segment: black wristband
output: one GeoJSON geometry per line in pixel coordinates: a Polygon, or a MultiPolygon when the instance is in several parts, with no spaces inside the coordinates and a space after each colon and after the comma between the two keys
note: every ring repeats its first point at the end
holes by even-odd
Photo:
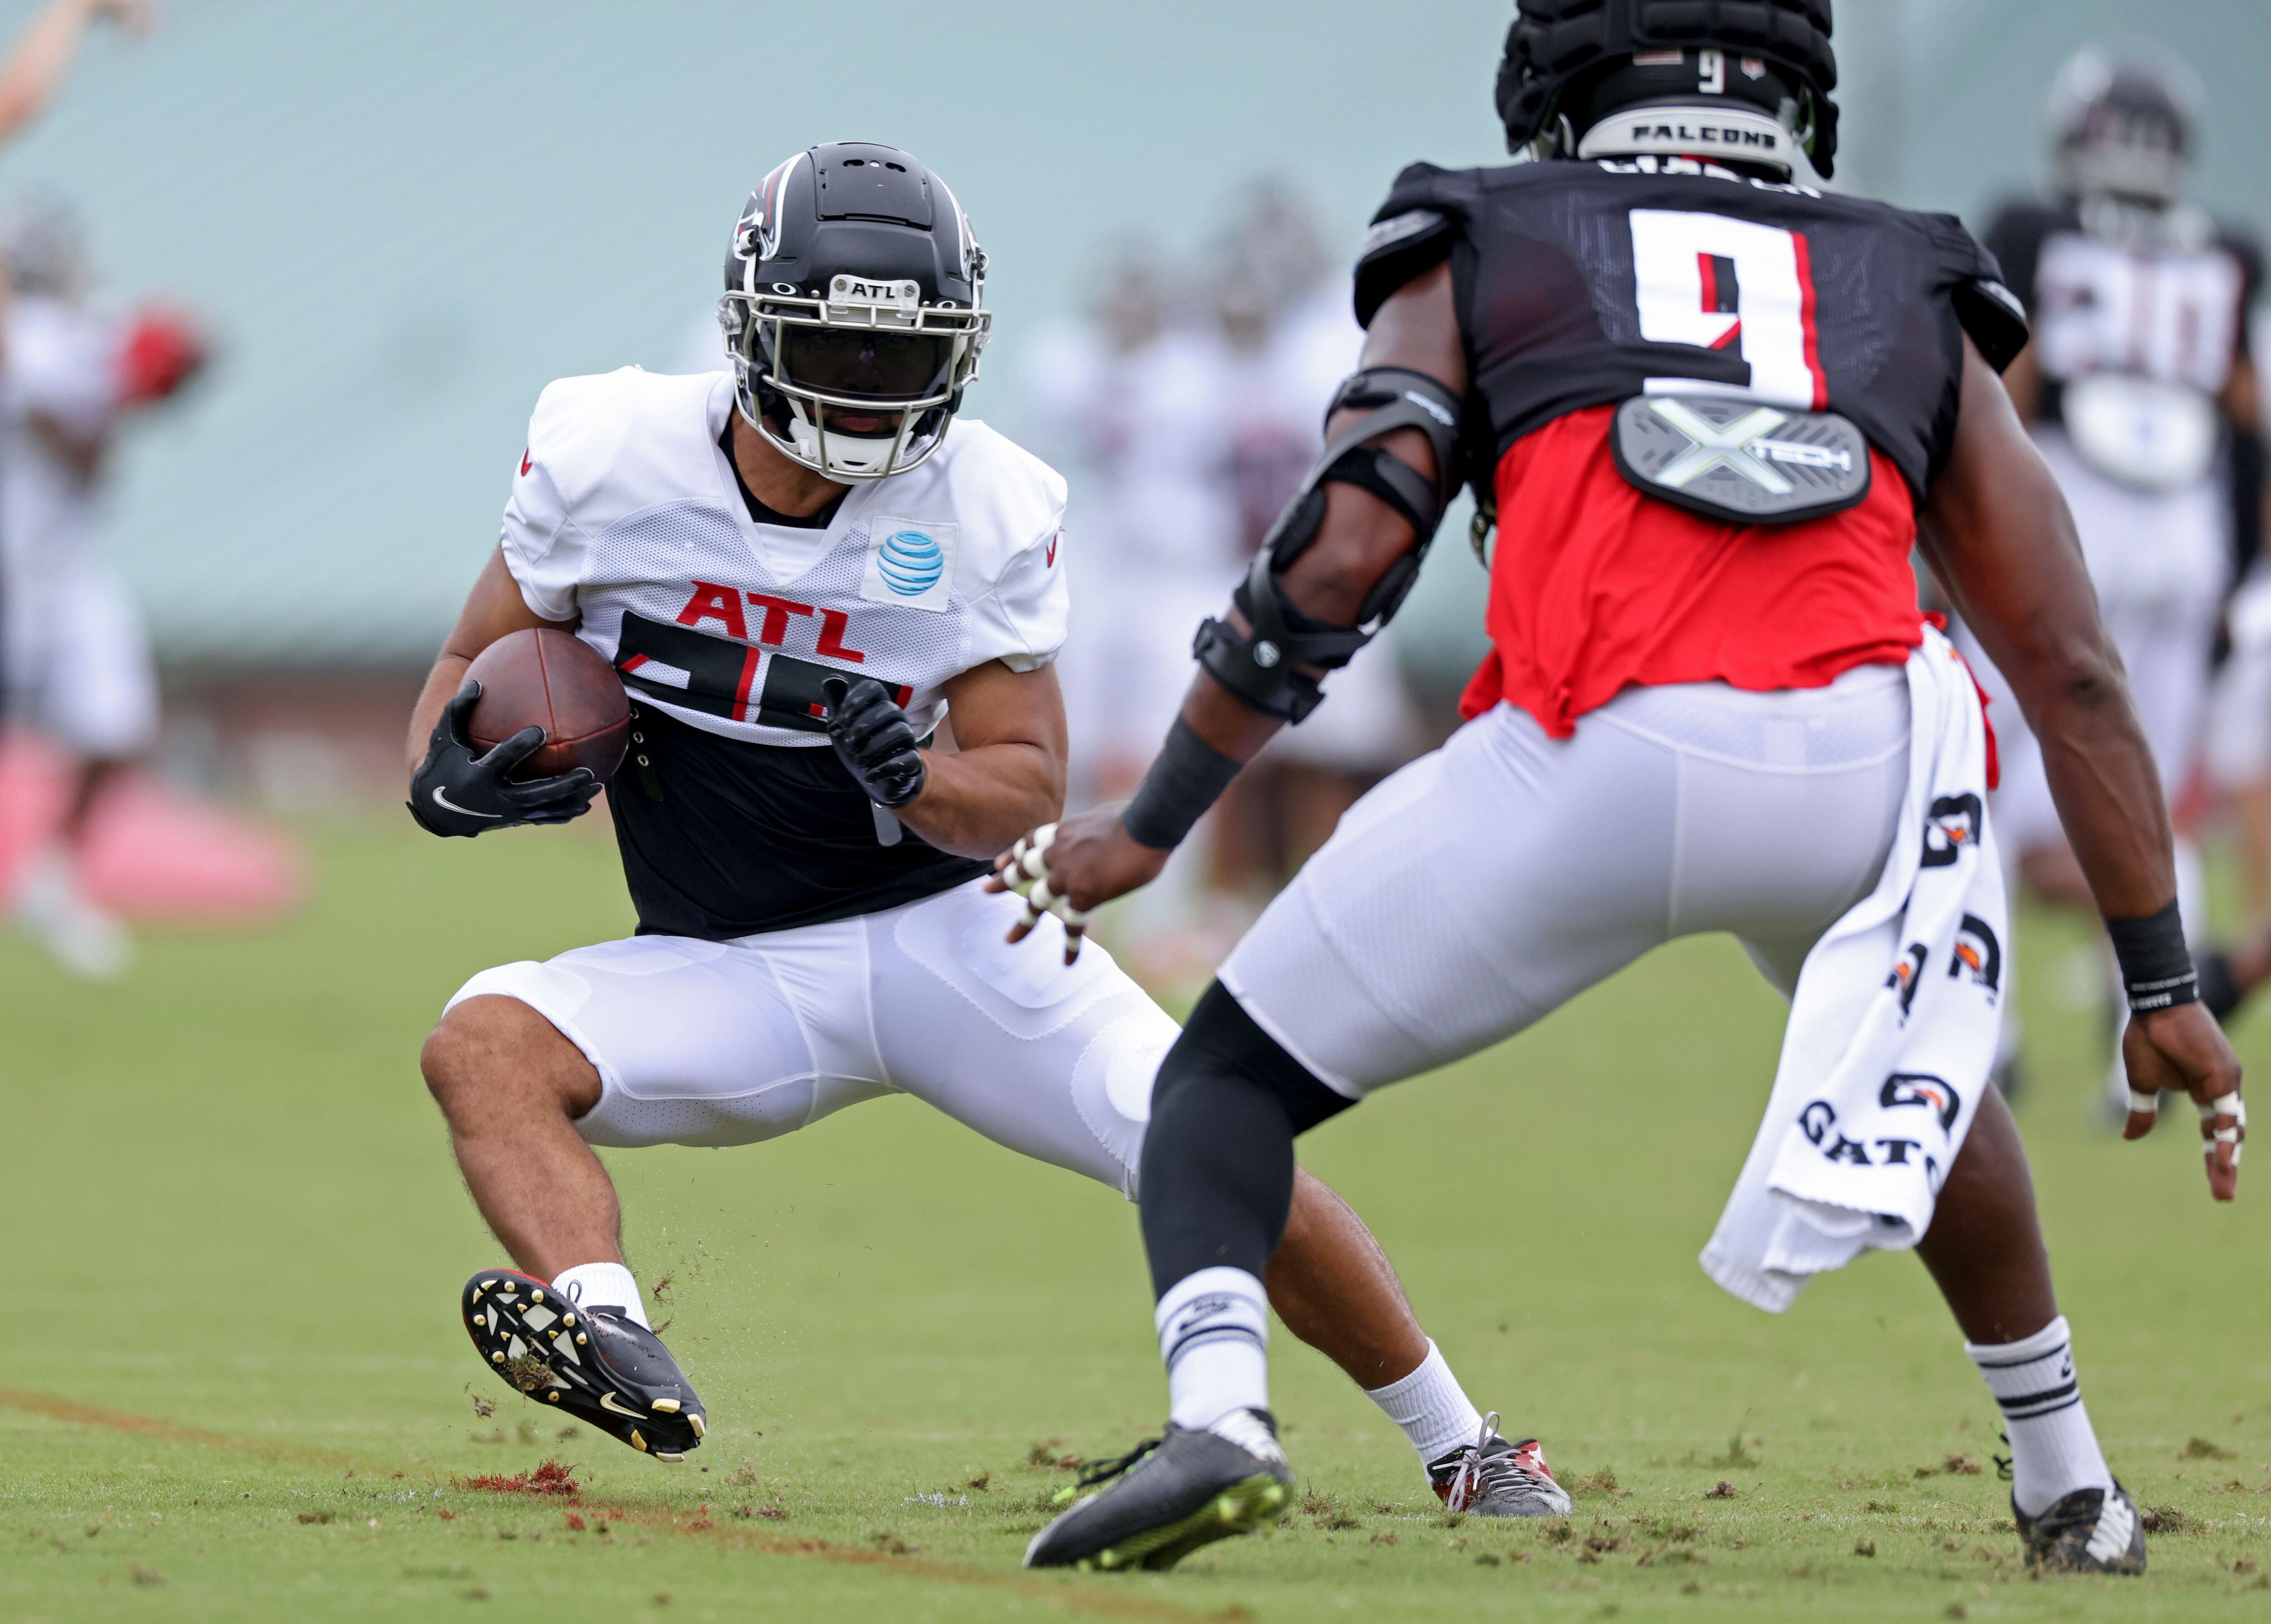
{"type": "Polygon", "coordinates": [[[1137,793],[1122,814],[1122,827],[1137,844],[1157,850],[1173,850],[1184,839],[1202,815],[1216,801],[1241,768],[1242,764],[1212,749],[1179,715],[1137,793]]]}
{"type": "Polygon", "coordinates": [[[2133,1013],[2148,1013],[2200,1001],[2200,994],[2198,974],[2185,941],[2178,902],[2173,900],[2151,915],[2104,921],[2133,1013]]]}

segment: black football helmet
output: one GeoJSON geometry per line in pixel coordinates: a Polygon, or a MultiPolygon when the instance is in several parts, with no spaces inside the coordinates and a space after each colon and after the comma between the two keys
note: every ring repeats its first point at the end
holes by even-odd
{"type": "Polygon", "coordinates": [[[2202,89],[2189,64],[2156,46],[2135,42],[2119,46],[2088,45],[2066,63],[2052,86],[2046,110],[2060,188],[2073,197],[2107,196],[2163,208],[2179,200],[2193,155],[2202,89]]]}
{"type": "Polygon", "coordinates": [[[951,190],[909,153],[872,143],[838,142],[811,147],[775,168],[746,204],[727,254],[719,312],[742,413],[784,455],[835,480],[883,479],[918,466],[936,450],[977,369],[992,321],[982,304],[986,260],[951,190]],[[847,414],[880,419],[880,427],[853,431],[833,420],[847,414]]]}
{"type": "Polygon", "coordinates": [[[1800,149],[1823,177],[1834,173],[1837,117],[1831,0],[1518,0],[1497,82],[1497,102],[1513,153],[1532,158],[1710,153],[1789,173],[1800,149]],[[1616,115],[1648,108],[1664,115],[1649,121],[1616,115]],[[1699,130],[1711,145],[1697,145],[1699,130]]]}

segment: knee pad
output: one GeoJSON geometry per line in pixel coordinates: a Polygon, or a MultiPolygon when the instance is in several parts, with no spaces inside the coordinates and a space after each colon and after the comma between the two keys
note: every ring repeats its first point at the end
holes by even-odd
{"type": "Polygon", "coordinates": [[[1297,1136],[1355,1104],[1318,1078],[1269,1035],[1217,980],[1210,983],[1186,1022],[1182,1036],[1161,1069],[1152,1106],[1155,1120],[1166,1096],[1234,1077],[1264,1091],[1282,1107],[1297,1136]]]}

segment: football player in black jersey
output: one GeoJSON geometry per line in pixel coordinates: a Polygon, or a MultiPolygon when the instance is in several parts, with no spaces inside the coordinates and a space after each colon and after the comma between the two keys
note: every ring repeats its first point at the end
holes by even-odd
{"type": "MultiPolygon", "coordinates": [[[[2200,771],[2217,623],[2234,576],[2235,542],[2260,537],[2264,496],[2260,380],[2250,341],[2250,317],[2264,287],[2263,251],[2252,236],[2214,218],[2186,196],[2199,146],[2200,90],[2183,61],[2142,44],[2085,47],[2061,71],[2049,100],[2055,177],[2049,199],[2007,203],[1990,223],[1984,240],[2029,311],[2035,340],[2007,372],[2007,391],[2063,488],[2105,620],[2119,650],[2168,794],[2183,796],[2200,771]]],[[[2012,704],[2000,706],[2003,782],[1996,804],[1999,830],[2029,887],[2046,899],[2094,908],[2093,890],[2060,829],[2034,740],[2012,704]]],[[[2221,1020],[2271,971],[2271,940],[2198,956],[2203,1000],[2221,1020]]],[[[2177,874],[2196,945],[2206,921],[2199,854],[2180,834],[2177,874]]],[[[2243,793],[2242,813],[2260,845],[2262,807],[2243,793]]],[[[2009,693],[1984,658],[1981,674],[1999,700],[2009,693]]],[[[2126,1090],[2115,1068],[2111,1106],[2120,1115],[2126,1090]]]]}
{"type": "MultiPolygon", "coordinates": [[[[1828,173],[1836,130],[1828,1],[1521,0],[1499,84],[1515,168],[1405,171],[1377,217],[1356,272],[1366,369],[1343,387],[1323,456],[1223,617],[1202,627],[1187,705],[1135,801],[1035,831],[1001,859],[1001,883],[1066,919],[1145,883],[1221,787],[1392,615],[1456,484],[1470,480],[1499,523],[1489,619],[1493,646],[1453,740],[1366,797],[1229,957],[1161,1069],[1143,1158],[1143,1228],[1173,1404],[1164,1438],[1036,1537],[1028,1564],[1154,1568],[1271,1518],[1291,1475],[1268,1407],[1261,1275],[1289,1205],[1296,1136],[1380,1087],[1496,1042],[1673,935],[1731,929],[1783,987],[1877,876],[1922,872],[1894,829],[1922,827],[1922,868],[1958,865],[2001,908],[1976,795],[1910,801],[1911,731],[1960,723],[1985,780],[1977,699],[1916,607],[1909,548],[1923,552],[2009,679],[2036,732],[2066,830],[2118,952],[2134,1014],[2126,1036],[2133,1136],[2149,1130],[2163,1089],[2198,1103],[2210,1193],[2231,1198],[2243,1123],[2237,1062],[2199,998],[2178,907],[2169,823],[2153,760],[2057,489],[1998,378],[2028,339],[2016,302],[1958,222],[1822,192],[1802,179],[1801,152],[1828,173]]],[[[1892,938],[1885,1006],[1964,1014],[1969,1076],[1888,1078],[1881,1103],[1952,1158],[1919,1173],[1911,1139],[1813,1141],[1819,1155],[1934,1195],[1905,1237],[1940,1286],[2009,1427],[2016,1515],[2029,1565],[2056,1571],[2141,1572],[2143,1529],[2089,1428],[2014,1123],[1985,1080],[1997,952],[1962,942],[1920,978],[1892,938]]],[[[1746,1300],[1778,1307],[1813,1263],[1771,1248],[1751,1276],[1705,1266],[1746,1300]]]]}

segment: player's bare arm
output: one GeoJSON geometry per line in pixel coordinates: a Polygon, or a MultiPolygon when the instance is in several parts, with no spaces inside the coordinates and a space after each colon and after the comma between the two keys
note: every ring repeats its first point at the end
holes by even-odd
{"type": "Polygon", "coordinates": [[[964,673],[945,683],[957,751],[924,750],[927,771],[923,790],[897,815],[931,846],[962,856],[990,857],[1024,831],[1055,816],[1063,806],[1067,741],[1063,704],[1054,666],[1019,674],[997,659],[964,673]]]}
{"type": "MultiPolygon", "coordinates": [[[[2132,702],[2118,657],[2104,629],[2066,504],[1994,373],[1968,340],[1959,422],[1952,454],[1919,520],[1924,553],[2014,690],[2042,745],[2046,775],[2077,860],[2103,916],[2117,922],[2152,918],[2171,905],[2176,894],[2171,831],[2152,754],[2132,702]]],[[[2206,1007],[2188,1002],[2136,1014],[2123,1041],[2133,1089],[2141,1095],[2180,1089],[2200,1102],[2237,1094],[2239,1065],[2206,1007]]],[[[2202,1119],[2213,1146],[2207,1172],[2216,1199],[2235,1194],[2239,1133],[2233,1112],[2202,1119]]],[[[2126,1132],[2135,1138],[2151,1129],[2154,1114],[2133,1109],[2126,1132]]]]}
{"type": "Polygon", "coordinates": [[[466,726],[481,689],[467,674],[473,659],[498,639],[520,629],[544,627],[570,631],[574,623],[546,621],[529,609],[499,550],[484,568],[431,671],[413,711],[408,753],[410,773],[408,808],[421,826],[439,836],[474,836],[493,829],[570,821],[588,810],[599,784],[585,768],[551,777],[518,777],[516,771],[546,741],[541,726],[526,726],[487,751],[476,753],[466,726]]]}
{"type": "Polygon", "coordinates": [[[83,483],[92,484],[101,472],[101,464],[111,438],[108,426],[92,432],[78,430],[50,413],[35,410],[26,413],[26,424],[41,444],[83,483]]]}
{"type": "Polygon", "coordinates": [[[575,622],[551,622],[533,614],[511,575],[501,550],[494,551],[471,591],[427,678],[413,712],[406,748],[406,769],[413,775],[426,758],[429,739],[449,701],[459,691],[473,660],[492,644],[516,630],[541,628],[573,631],[575,622]]]}
{"type": "MultiPolygon", "coordinates": [[[[1352,626],[1376,585],[1415,547],[1414,526],[1389,503],[1364,488],[1336,481],[1324,487],[1326,511],[1316,538],[1277,577],[1286,597],[1306,615],[1335,626],[1352,626]]],[[[1460,341],[1448,264],[1419,275],[1386,301],[1374,318],[1362,353],[1362,369],[1400,368],[1433,378],[1454,396],[1465,392],[1468,369],[1460,341]]],[[[1156,879],[1169,852],[1140,843],[1128,831],[1116,805],[1094,809],[1058,825],[1047,851],[1048,885],[1078,911],[1091,909],[1156,879]]],[[[1182,723],[1220,756],[1240,764],[1251,761],[1286,719],[1250,704],[1203,667],[1195,677],[1181,711],[1182,723]]],[[[1370,441],[1431,480],[1439,467],[1429,436],[1407,428],[1370,441]]],[[[1327,424],[1327,441],[1336,440],[1366,415],[1361,407],[1337,412],[1327,424]]],[[[1242,635],[1253,629],[1234,604],[1225,615],[1242,635]]]]}
{"type": "Polygon", "coordinates": [[[87,26],[97,19],[109,19],[135,38],[147,34],[155,22],[155,11],[143,0],[56,0],[25,28],[0,70],[0,140],[11,136],[41,114],[66,77],[87,26]]]}

